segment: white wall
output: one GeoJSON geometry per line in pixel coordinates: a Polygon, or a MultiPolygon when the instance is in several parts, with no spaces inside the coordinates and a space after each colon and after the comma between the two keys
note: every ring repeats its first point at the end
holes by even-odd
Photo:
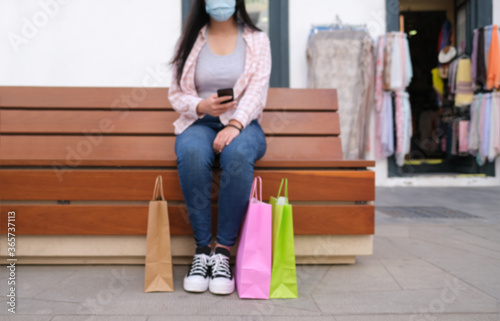
{"type": "MultiPolygon", "coordinates": [[[[180,34],[181,24],[181,0],[0,0],[0,77],[0,85],[65,86],[141,86],[143,77],[159,66],[161,75],[157,85],[168,86],[170,81],[170,69],[164,65],[171,58],[174,44],[180,34]]],[[[290,0],[290,87],[306,87],[307,70],[305,56],[308,34],[313,24],[329,24],[335,21],[335,15],[339,16],[345,24],[367,24],[372,36],[376,37],[385,32],[385,0],[357,0],[356,5],[349,1],[313,0],[290,0]]]]}
{"type": "Polygon", "coordinates": [[[323,24],[334,24],[337,14],[344,24],[366,24],[369,30],[371,35],[374,39],[385,32],[386,28],[385,17],[385,0],[358,0],[354,1],[342,0],[289,0],[289,24],[290,58],[290,87],[295,88],[307,88],[307,74],[306,53],[307,41],[312,25],[323,24]]]}
{"type": "Polygon", "coordinates": [[[181,0],[13,0],[0,0],[0,85],[43,86],[141,86],[145,76],[150,73],[156,81],[150,81],[150,85],[159,86],[168,86],[170,82],[170,69],[166,64],[172,56],[173,48],[181,30],[181,0]]]}
{"type": "Polygon", "coordinates": [[[495,24],[499,25],[500,23],[500,0],[493,0],[493,24],[495,24]]]}

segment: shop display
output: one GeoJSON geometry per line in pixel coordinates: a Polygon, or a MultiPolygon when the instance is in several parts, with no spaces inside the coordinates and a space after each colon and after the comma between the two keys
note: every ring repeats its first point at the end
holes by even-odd
{"type": "Polygon", "coordinates": [[[376,63],[376,79],[375,90],[376,112],[376,146],[375,155],[377,159],[385,158],[395,154],[397,166],[403,166],[405,155],[409,153],[412,133],[412,116],[408,93],[405,90],[409,84],[413,76],[413,72],[407,38],[405,33],[397,32],[392,32],[380,37],[378,41],[376,63]],[[396,129],[394,138],[394,128],[396,129]]]}
{"type": "Polygon", "coordinates": [[[374,80],[374,45],[365,27],[344,25],[340,23],[334,25],[313,27],[308,41],[307,50],[308,82],[308,88],[337,88],[343,154],[345,159],[364,159],[368,134],[368,127],[370,114],[373,104],[374,80]]]}

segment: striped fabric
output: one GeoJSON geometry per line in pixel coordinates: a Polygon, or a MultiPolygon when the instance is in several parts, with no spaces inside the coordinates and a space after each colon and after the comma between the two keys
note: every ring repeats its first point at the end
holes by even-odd
{"type": "MultiPolygon", "coordinates": [[[[245,128],[252,120],[256,119],[260,122],[262,118],[262,112],[266,104],[271,68],[271,59],[270,42],[266,33],[254,31],[245,26],[243,34],[243,38],[246,43],[246,52],[244,72],[237,81],[233,89],[235,98],[238,102],[237,108],[220,115],[220,120],[225,125],[232,119],[238,120],[245,128]]],[[[199,118],[201,118],[205,115],[198,116],[196,112],[196,107],[202,99],[198,95],[196,90],[194,76],[196,63],[200,52],[203,46],[207,42],[206,33],[206,25],[200,31],[197,39],[186,61],[179,86],[175,77],[175,71],[173,74],[168,97],[174,109],[180,113],[180,117],[174,122],[175,132],[176,136],[181,133],[199,118]]]]}

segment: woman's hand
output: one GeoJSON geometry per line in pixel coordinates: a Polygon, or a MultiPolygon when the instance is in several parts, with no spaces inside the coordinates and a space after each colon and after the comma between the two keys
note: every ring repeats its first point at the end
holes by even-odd
{"type": "Polygon", "coordinates": [[[238,102],[234,101],[228,103],[222,104],[222,102],[226,101],[232,98],[231,96],[226,96],[218,97],[217,94],[212,94],[207,98],[201,101],[198,105],[196,110],[199,115],[206,114],[217,117],[229,110],[231,110],[235,108],[238,102]]]}
{"type": "Polygon", "coordinates": [[[224,148],[225,146],[229,145],[234,138],[239,135],[240,131],[237,129],[233,127],[229,126],[227,126],[218,133],[214,141],[213,146],[214,151],[218,154],[220,154],[224,148]]]}

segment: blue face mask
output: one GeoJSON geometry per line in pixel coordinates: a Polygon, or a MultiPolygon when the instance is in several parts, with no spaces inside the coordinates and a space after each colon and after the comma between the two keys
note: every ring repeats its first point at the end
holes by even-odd
{"type": "Polygon", "coordinates": [[[235,12],[236,0],[205,0],[206,4],[206,11],[214,20],[219,21],[225,21],[229,19],[235,12]]]}

